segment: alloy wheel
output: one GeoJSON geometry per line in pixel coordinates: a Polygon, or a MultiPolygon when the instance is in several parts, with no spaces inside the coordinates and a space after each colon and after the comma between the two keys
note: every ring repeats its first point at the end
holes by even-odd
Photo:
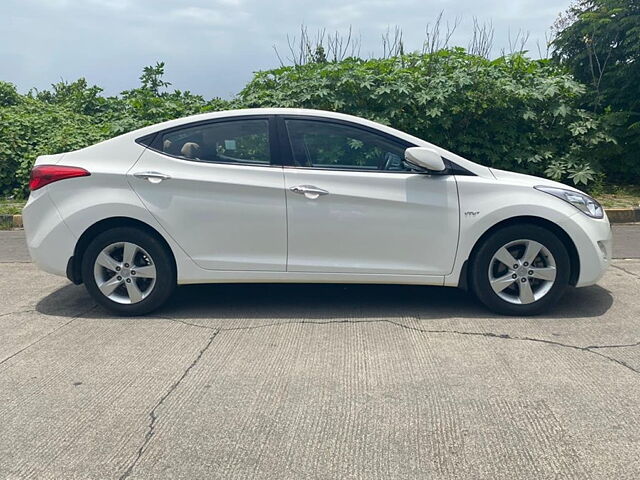
{"type": "Polygon", "coordinates": [[[490,261],[488,274],[490,286],[499,297],[512,304],[530,304],[539,300],[549,292],[555,283],[557,273],[555,260],[549,249],[540,243],[533,240],[519,239],[508,243],[497,250],[490,261]]]}
{"type": "Polygon", "coordinates": [[[133,304],[141,302],[151,293],[156,283],[156,269],[153,259],[142,247],[130,242],[117,242],[109,245],[102,250],[95,259],[94,268],[94,277],[97,287],[104,296],[117,303],[124,304],[133,304]]]}

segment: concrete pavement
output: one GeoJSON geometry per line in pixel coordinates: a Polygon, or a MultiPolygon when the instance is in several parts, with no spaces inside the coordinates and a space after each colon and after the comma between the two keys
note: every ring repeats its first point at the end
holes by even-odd
{"type": "MultiPolygon", "coordinates": [[[[148,318],[116,318],[95,306],[83,289],[21,262],[20,233],[2,232],[0,242],[0,346],[0,478],[470,478],[636,478],[640,467],[640,260],[617,260],[598,286],[571,290],[550,315],[524,319],[491,315],[467,295],[454,289],[404,286],[276,285],[218,285],[182,287],[169,307],[148,318]]],[[[631,230],[617,231],[626,246],[623,257],[640,256],[631,230]]]]}
{"type": "Polygon", "coordinates": [[[26,244],[24,230],[9,230],[7,231],[0,231],[0,263],[10,263],[15,262],[19,263],[31,261],[26,244]]]}
{"type": "Polygon", "coordinates": [[[620,224],[612,226],[614,245],[614,258],[640,258],[640,223],[634,223],[632,224],[620,224]]]}

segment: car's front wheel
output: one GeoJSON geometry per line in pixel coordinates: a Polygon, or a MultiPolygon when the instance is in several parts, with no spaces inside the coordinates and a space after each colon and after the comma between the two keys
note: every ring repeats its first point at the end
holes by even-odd
{"type": "Polygon", "coordinates": [[[160,307],[171,296],[176,284],[176,274],[170,251],[155,236],[143,230],[129,227],[120,227],[108,230],[96,236],[90,243],[85,251],[82,261],[82,277],[88,292],[97,302],[118,315],[143,315],[160,307]]]}
{"type": "Polygon", "coordinates": [[[527,224],[518,224],[505,227],[492,233],[480,246],[471,261],[471,286],[478,299],[495,312],[510,315],[533,315],[541,313],[556,303],[569,283],[570,273],[570,262],[566,247],[554,233],[537,225],[527,224]]]}

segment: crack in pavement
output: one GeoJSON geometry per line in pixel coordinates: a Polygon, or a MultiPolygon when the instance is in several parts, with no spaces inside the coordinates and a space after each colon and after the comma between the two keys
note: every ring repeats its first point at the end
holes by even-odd
{"type": "Polygon", "coordinates": [[[188,326],[189,326],[215,331],[220,331],[221,329],[204,325],[193,323],[192,323],[175,318],[169,316],[165,316],[157,315],[154,317],[150,317],[152,318],[156,318],[164,320],[168,320],[173,322],[182,324],[188,326]]]}
{"type": "MultiPolygon", "coordinates": [[[[11,359],[47,338],[73,322],[97,307],[96,303],[89,308],[71,317],[68,321],[57,327],[41,337],[19,350],[1,360],[0,361],[0,365],[2,365],[11,359]]],[[[26,313],[37,310],[27,310],[23,312],[11,312],[11,314],[26,313]]],[[[9,315],[7,314],[3,314],[2,316],[9,315]]]]}
{"type": "Polygon", "coordinates": [[[615,264],[611,263],[611,266],[624,272],[639,279],[640,279],[640,275],[639,275],[620,266],[615,264]]]}
{"type": "MultiPolygon", "coordinates": [[[[296,324],[311,324],[316,325],[339,324],[352,324],[387,323],[408,330],[429,334],[446,334],[471,336],[528,342],[545,344],[593,354],[608,360],[621,366],[637,374],[640,374],[640,370],[635,368],[623,361],[593,350],[597,349],[608,348],[632,347],[640,345],[640,341],[634,344],[622,345],[582,346],[564,343],[552,340],[530,337],[513,336],[505,333],[501,334],[490,332],[473,332],[465,331],[440,329],[436,330],[424,329],[387,319],[363,320],[338,319],[336,320],[306,320],[283,322],[276,322],[265,324],[241,327],[221,328],[217,329],[217,332],[228,332],[266,328],[277,326],[296,324]]],[[[207,329],[213,329],[213,327],[185,322],[168,316],[158,317],[171,321],[195,327],[207,329]]]]}
{"type": "Polygon", "coordinates": [[[637,341],[639,342],[629,344],[625,344],[603,345],[593,345],[585,347],[587,349],[595,349],[616,348],[623,348],[640,346],[640,341],[637,341]]]}
{"type": "MultiPolygon", "coordinates": [[[[630,344],[579,346],[540,338],[515,336],[505,333],[484,332],[438,329],[426,329],[387,319],[363,320],[342,319],[320,320],[300,320],[281,322],[276,322],[240,327],[218,328],[182,320],[174,317],[157,315],[153,318],[169,321],[183,325],[208,330],[212,332],[204,346],[175,382],[169,388],[148,413],[149,421],[144,438],[135,456],[119,479],[124,480],[130,477],[146,452],[151,441],[156,432],[156,427],[159,416],[158,411],[187,377],[192,370],[200,361],[220,332],[226,332],[243,331],[287,325],[317,325],[386,323],[406,330],[435,335],[459,335],[537,343],[580,351],[596,355],[608,361],[616,364],[638,375],[640,371],[623,361],[594,350],[597,349],[631,347],[640,346],[640,341],[630,344]]],[[[88,309],[75,315],[71,319],[19,351],[0,361],[0,365],[72,323],[98,306],[95,304],[88,309]]]]}
{"type": "Polygon", "coordinates": [[[211,345],[218,334],[219,330],[212,329],[208,327],[200,326],[214,331],[209,338],[205,346],[201,349],[196,357],[177,380],[158,401],[151,410],[148,415],[150,419],[144,439],[142,444],[139,448],[136,456],[119,479],[123,480],[129,477],[145,452],[151,440],[155,433],[156,424],[158,417],[157,411],[178,387],[181,383],[188,375],[193,368],[194,368],[211,345]]]}
{"type": "Polygon", "coordinates": [[[0,317],[2,317],[16,314],[29,313],[37,311],[38,310],[31,308],[33,309],[21,310],[9,312],[4,313],[0,314],[0,317]]]}
{"type": "Polygon", "coordinates": [[[305,320],[264,324],[243,327],[217,328],[195,323],[188,322],[167,316],[156,316],[155,318],[162,319],[188,326],[209,330],[213,332],[205,345],[199,352],[197,356],[178,379],[157,402],[148,414],[150,421],[142,444],[139,448],[135,457],[118,480],[125,480],[131,475],[146,451],[151,440],[154,435],[158,418],[157,411],[176,390],[201,359],[219,333],[267,328],[276,326],[291,325],[369,324],[374,323],[386,323],[404,329],[429,334],[445,334],[470,336],[538,343],[589,353],[598,356],[625,368],[639,375],[640,371],[620,360],[593,350],[597,348],[613,348],[640,345],[640,342],[628,345],[594,346],[583,347],[550,340],[531,337],[521,337],[489,332],[471,332],[455,330],[430,330],[412,326],[386,319],[368,320],[305,320]]]}

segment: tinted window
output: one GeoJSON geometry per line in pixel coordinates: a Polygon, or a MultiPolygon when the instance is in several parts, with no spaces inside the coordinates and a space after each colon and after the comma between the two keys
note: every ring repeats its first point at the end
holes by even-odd
{"type": "Polygon", "coordinates": [[[285,120],[292,148],[295,166],[308,167],[359,170],[370,171],[409,171],[403,164],[405,147],[383,136],[359,128],[341,124],[308,120],[285,120]]]}
{"type": "Polygon", "coordinates": [[[268,119],[251,119],[205,124],[172,131],[162,134],[160,141],[161,148],[164,153],[188,159],[206,162],[255,164],[266,165],[270,164],[270,153],[268,119]]]}

